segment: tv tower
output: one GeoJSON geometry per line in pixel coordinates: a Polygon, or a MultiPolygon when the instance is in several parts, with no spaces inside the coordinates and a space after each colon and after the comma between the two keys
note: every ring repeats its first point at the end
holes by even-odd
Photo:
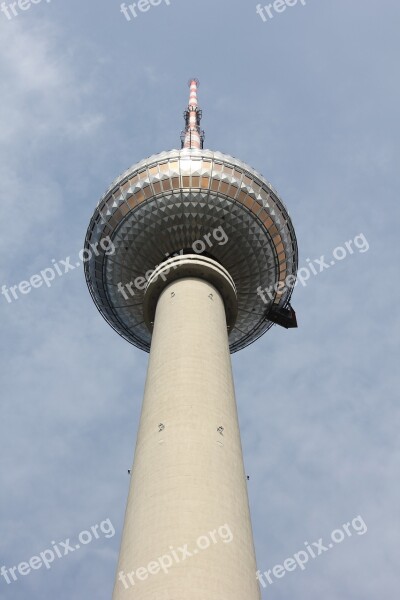
{"type": "Polygon", "coordinates": [[[191,79],[189,104],[184,114],[186,126],[181,137],[181,149],[154,155],[129,168],[112,183],[95,210],[84,241],[88,254],[96,243],[97,252],[85,263],[85,275],[92,298],[103,317],[125,340],[150,353],[142,408],[114,591],[112,600],[256,600],[260,598],[247,491],[247,478],[244,470],[230,355],[254,342],[275,323],[288,327],[296,327],[296,316],[289,303],[297,272],[297,243],[291,220],[278,194],[267,180],[246,164],[230,156],[203,149],[204,134],[200,126],[202,115],[197,99],[198,81],[191,79]],[[114,254],[102,250],[104,238],[113,240],[114,254]],[[232,539],[220,539],[218,535],[229,530],[232,539]]]}

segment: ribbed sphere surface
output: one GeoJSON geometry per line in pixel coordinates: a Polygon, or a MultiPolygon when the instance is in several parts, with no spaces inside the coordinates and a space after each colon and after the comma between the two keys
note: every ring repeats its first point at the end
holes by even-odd
{"type": "Polygon", "coordinates": [[[145,324],[143,316],[143,299],[146,280],[154,268],[168,257],[181,251],[202,252],[220,262],[227,270],[234,281],[238,296],[238,314],[235,326],[229,334],[230,350],[234,352],[249,345],[273,325],[266,316],[272,305],[285,306],[290,298],[297,269],[297,242],[290,218],[282,202],[268,181],[246,164],[225,154],[204,150],[185,149],[161,153],[134,165],[115,180],[100,201],[92,217],[85,240],[85,248],[91,256],[85,263],[85,275],[90,292],[99,311],[111,326],[128,341],[146,351],[150,349],[151,335],[145,324]],[[266,305],[257,293],[258,286],[272,291],[266,305]],[[116,252],[111,252],[109,238],[116,252]]]}

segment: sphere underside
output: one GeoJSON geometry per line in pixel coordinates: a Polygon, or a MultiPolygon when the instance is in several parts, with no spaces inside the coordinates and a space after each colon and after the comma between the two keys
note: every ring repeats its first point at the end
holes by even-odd
{"type": "Polygon", "coordinates": [[[116,331],[131,343],[146,351],[150,350],[151,334],[144,321],[143,302],[146,282],[154,268],[172,255],[180,252],[203,253],[219,262],[230,274],[237,289],[238,311],[235,327],[229,333],[230,351],[234,352],[250,344],[272,326],[267,316],[272,306],[284,307],[288,304],[294,283],[297,269],[297,244],[293,227],[286,209],[273,188],[262,176],[240,161],[224,154],[203,150],[185,149],[165,152],[147,159],[132,167],[115,180],[96,208],[85,239],[85,248],[90,259],[85,262],[85,274],[90,292],[101,314],[116,331]],[[261,287],[270,291],[262,301],[256,290],[261,287]]]}

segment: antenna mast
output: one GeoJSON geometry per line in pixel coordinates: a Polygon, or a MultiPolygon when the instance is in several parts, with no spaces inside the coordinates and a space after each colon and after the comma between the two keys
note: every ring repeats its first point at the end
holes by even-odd
{"type": "Polygon", "coordinates": [[[185,129],[181,134],[181,148],[198,149],[203,149],[205,134],[203,130],[201,129],[200,124],[202,116],[202,111],[199,109],[198,104],[197,92],[199,85],[198,79],[192,78],[189,82],[190,91],[189,102],[187,109],[184,113],[184,117],[186,125],[185,129]]]}

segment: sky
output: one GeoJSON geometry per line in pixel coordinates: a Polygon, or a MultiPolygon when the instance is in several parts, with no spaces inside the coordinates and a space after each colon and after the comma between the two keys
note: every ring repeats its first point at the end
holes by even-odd
{"type": "MultiPolygon", "coordinates": [[[[310,278],[296,286],[292,299],[299,325],[297,330],[272,329],[256,343],[232,357],[258,567],[264,573],[322,538],[328,550],[262,588],[262,600],[371,600],[398,597],[400,458],[398,262],[399,117],[400,89],[398,74],[400,4],[395,0],[309,0],[256,14],[256,3],[248,0],[170,0],[126,20],[118,1],[43,0],[33,5],[21,0],[14,14],[7,0],[0,15],[0,221],[1,287],[7,289],[70,257],[74,266],[95,204],[117,175],[146,156],[178,147],[190,77],[198,77],[206,147],[238,157],[265,175],[284,199],[297,233],[300,264],[310,278]],[[348,522],[353,533],[329,547],[332,531],[338,540],[348,522]],[[329,264],[320,273],[321,256],[329,264]]],[[[0,566],[11,568],[99,525],[98,537],[48,564],[8,582],[0,575],[0,599],[106,600],[111,597],[120,539],[148,356],[116,335],[97,312],[87,290],[82,267],[76,267],[28,293],[0,295],[1,329],[0,510],[0,566]]]]}

